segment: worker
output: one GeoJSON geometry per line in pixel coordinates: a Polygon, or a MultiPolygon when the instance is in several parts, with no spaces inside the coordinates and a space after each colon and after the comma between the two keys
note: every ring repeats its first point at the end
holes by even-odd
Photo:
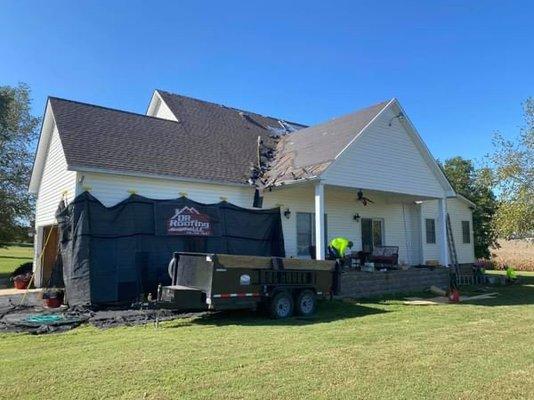
{"type": "Polygon", "coordinates": [[[353,242],[344,237],[338,237],[334,239],[329,243],[329,247],[332,251],[335,258],[341,258],[345,257],[346,252],[347,248],[352,249],[353,245],[353,242]]]}
{"type": "Polygon", "coordinates": [[[506,272],[507,282],[510,283],[515,283],[517,280],[517,274],[515,270],[509,266],[506,266],[506,272]]]}

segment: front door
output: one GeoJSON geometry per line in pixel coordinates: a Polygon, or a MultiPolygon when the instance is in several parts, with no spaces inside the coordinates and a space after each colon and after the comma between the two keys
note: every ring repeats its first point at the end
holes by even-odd
{"type": "Polygon", "coordinates": [[[375,218],[362,218],[361,221],[362,250],[365,252],[372,253],[374,247],[383,245],[384,228],[384,224],[383,219],[375,218]]]}

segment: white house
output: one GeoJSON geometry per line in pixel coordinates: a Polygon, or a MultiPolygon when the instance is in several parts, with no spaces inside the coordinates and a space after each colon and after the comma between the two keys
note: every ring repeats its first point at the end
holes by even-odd
{"type": "Polygon", "coordinates": [[[175,198],[184,195],[198,202],[211,203],[226,200],[242,207],[252,207],[256,186],[263,190],[263,208],[281,206],[286,254],[292,257],[309,257],[309,245],[316,245],[317,257],[324,258],[326,241],[338,236],[345,236],[354,242],[356,251],[376,244],[399,246],[399,261],[411,264],[422,264],[435,259],[443,265],[449,265],[446,234],[445,217],[449,212],[459,263],[474,262],[471,202],[456,194],[398,101],[393,99],[312,127],[155,90],[145,116],[138,114],[49,97],[45,113],[29,191],[37,195],[35,257],[36,280],[38,284],[44,281],[51,267],[53,255],[42,254],[45,248],[56,247],[55,212],[61,199],[69,201],[86,189],[106,206],[112,206],[134,193],[157,199],[175,198]],[[250,169],[264,165],[259,177],[253,177],[250,169]],[[358,192],[372,202],[358,201],[358,192]]]}

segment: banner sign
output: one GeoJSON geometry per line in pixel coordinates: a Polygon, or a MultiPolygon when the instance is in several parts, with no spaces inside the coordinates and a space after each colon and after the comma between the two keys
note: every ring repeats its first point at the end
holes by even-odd
{"type": "Polygon", "coordinates": [[[182,236],[213,237],[220,236],[221,232],[219,210],[218,205],[205,205],[191,201],[187,199],[178,199],[171,201],[164,201],[154,204],[154,209],[155,233],[159,236],[182,236]]]}
{"type": "Polygon", "coordinates": [[[209,215],[201,213],[194,207],[185,206],[182,208],[176,208],[174,214],[167,222],[167,234],[172,235],[206,236],[212,236],[212,223],[209,215]]]}

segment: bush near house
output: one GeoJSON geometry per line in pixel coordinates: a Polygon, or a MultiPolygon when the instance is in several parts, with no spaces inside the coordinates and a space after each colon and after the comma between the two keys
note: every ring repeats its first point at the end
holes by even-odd
{"type": "Polygon", "coordinates": [[[0,247],[0,280],[8,278],[14,270],[22,264],[33,260],[33,249],[32,245],[23,244],[23,245],[18,244],[16,245],[9,245],[6,247],[0,247]]]}
{"type": "Polygon", "coordinates": [[[521,271],[534,271],[534,242],[525,240],[504,240],[502,239],[498,241],[500,248],[492,250],[492,260],[495,262],[496,268],[501,269],[506,265],[510,266],[515,269],[521,271]]]}

